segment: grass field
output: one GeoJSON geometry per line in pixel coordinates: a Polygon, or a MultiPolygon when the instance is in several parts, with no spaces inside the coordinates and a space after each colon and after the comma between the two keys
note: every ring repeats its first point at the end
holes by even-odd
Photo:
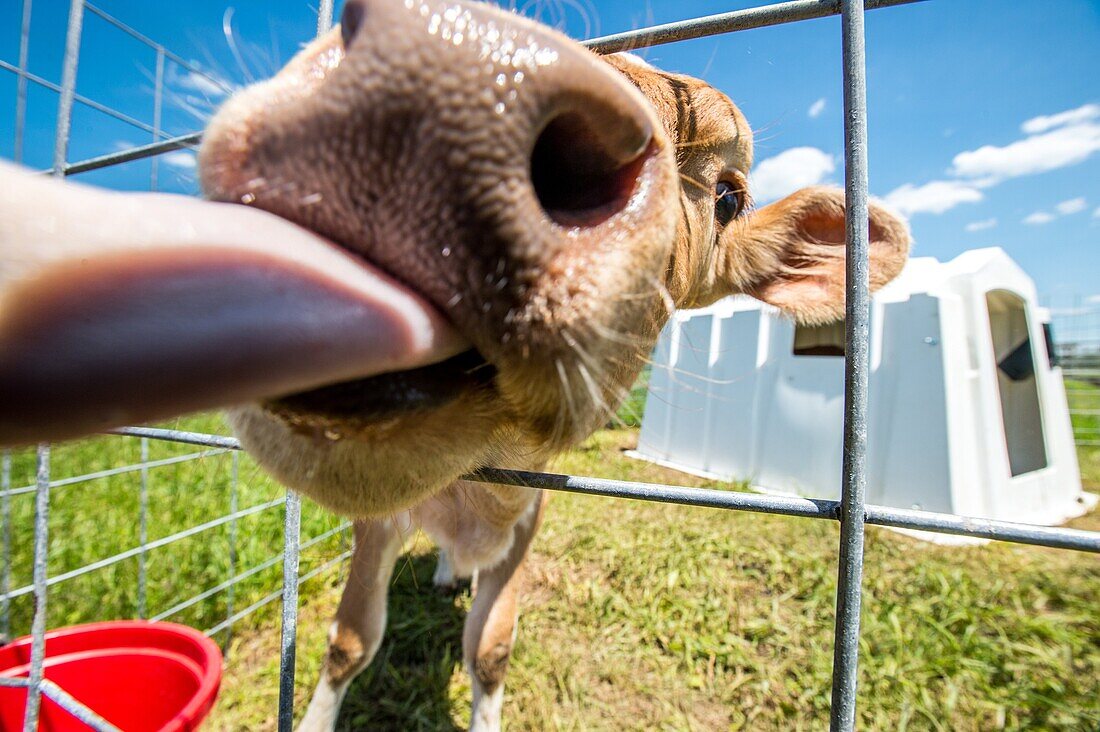
{"type": "MultiPolygon", "coordinates": [[[[280,504],[214,528],[148,553],[146,617],[155,615],[192,596],[281,553],[284,515],[280,504]],[[230,533],[236,531],[236,557],[231,551],[230,533]]],[[[49,573],[53,577],[139,545],[140,473],[136,471],[71,485],[54,487],[51,491],[49,573]]],[[[150,542],[230,513],[234,459],[238,460],[238,511],[283,498],[285,491],[258,469],[248,457],[224,453],[149,469],[147,537],[150,542]]],[[[47,603],[49,627],[138,615],[138,558],[131,558],[54,586],[47,603]]],[[[53,447],[50,452],[53,481],[141,462],[140,439],[108,436],[53,447]]],[[[204,630],[225,619],[230,609],[239,610],[281,586],[282,566],[277,563],[247,578],[230,593],[222,592],[169,618],[204,630]]],[[[34,492],[28,492],[10,498],[12,554],[10,588],[30,585],[33,560],[34,492]]],[[[343,531],[303,551],[302,573],[347,549],[343,531]]],[[[35,452],[19,451],[12,455],[11,486],[17,489],[35,484],[35,452]]],[[[308,503],[303,510],[303,540],[340,525],[341,520],[308,503]]],[[[28,593],[11,601],[9,630],[13,636],[29,632],[34,598],[28,593]]],[[[167,426],[203,432],[228,433],[219,415],[205,415],[180,420],[167,426]]],[[[194,446],[149,441],[149,458],[153,461],[205,451],[194,446]]],[[[277,616],[278,602],[254,618],[261,622],[277,616]]]]}
{"type": "MultiPolygon", "coordinates": [[[[505,709],[507,728],[515,730],[615,730],[822,729],[828,714],[838,529],[830,522],[563,495],[552,496],[545,525],[534,544],[505,709]]],[[[935,547],[872,526],[868,531],[859,706],[860,728],[888,730],[1050,729],[1095,730],[1100,726],[1100,561],[1093,555],[999,544],[960,549],[935,547]]],[[[469,716],[468,682],[461,668],[461,623],[470,595],[441,596],[429,587],[435,551],[417,536],[394,576],[387,642],[349,694],[340,728],[351,730],[464,730],[469,716]]],[[[51,515],[51,575],[137,544],[138,473],[55,489],[51,515]]],[[[278,602],[238,623],[229,642],[229,660],[220,698],[208,730],[273,730],[278,670],[278,602]]],[[[228,511],[233,457],[220,455],[150,470],[150,540],[214,518],[228,511]]],[[[148,615],[229,577],[229,525],[151,553],[148,568],[148,615]]],[[[57,587],[50,594],[50,626],[135,614],[137,561],[129,560],[57,587]]],[[[719,486],[622,457],[621,450],[635,444],[635,428],[602,431],[552,466],[552,470],[617,478],[719,486]]],[[[340,569],[323,573],[303,586],[297,689],[300,711],[316,679],[328,622],[340,594],[340,569]]],[[[54,448],[54,478],[138,462],[139,441],[112,437],[54,448]]],[[[237,572],[280,553],[282,511],[277,507],[238,520],[237,572]]],[[[33,493],[13,497],[13,587],[29,583],[33,493]]],[[[239,508],[280,498],[281,490],[240,457],[239,508]]],[[[238,586],[232,601],[236,610],[277,588],[282,567],[277,563],[238,586]]],[[[172,618],[204,629],[218,623],[229,610],[224,592],[172,618]]],[[[343,535],[336,535],[303,553],[303,573],[347,549],[343,535]]],[[[339,523],[306,502],[302,537],[315,535],[339,523]]],[[[13,486],[33,483],[33,454],[14,455],[13,486]]],[[[12,602],[12,631],[26,632],[31,606],[29,595],[12,602]]],[[[1093,490],[1100,486],[1096,451],[1082,451],[1082,470],[1093,490]]],[[[218,417],[197,417],[177,423],[183,429],[222,431],[218,417]]],[[[152,460],[196,449],[151,442],[152,460]]],[[[1070,525],[1100,530],[1096,512],[1070,525]]]]}
{"type": "MultiPolygon", "coordinates": [[[[822,729],[828,716],[838,528],[833,523],[563,495],[552,496],[545,525],[534,545],[504,714],[510,730],[617,730],[822,729]]],[[[1092,555],[1007,545],[960,548],[935,547],[873,527],[868,530],[859,711],[861,728],[888,730],[1047,729],[1094,730],[1100,722],[1100,562],[1092,555]]],[[[466,592],[450,598],[431,591],[434,550],[420,537],[400,563],[392,589],[388,636],[377,658],[348,694],[341,730],[464,730],[469,716],[468,683],[461,669],[461,619],[470,602],[466,592]]],[[[228,730],[273,729],[278,647],[274,627],[239,635],[213,727],[228,730]]],[[[637,438],[633,430],[603,431],[552,466],[558,471],[628,479],[707,483],[621,457],[637,438]]],[[[325,581],[328,591],[312,595],[303,608],[299,651],[299,709],[303,708],[317,673],[329,617],[338,599],[338,584],[325,581]]],[[[1100,516],[1092,514],[1071,525],[1100,530],[1100,516]]]]}
{"type": "Polygon", "coordinates": [[[1065,383],[1067,398],[1076,440],[1081,442],[1098,444],[1078,447],[1079,463],[1083,482],[1095,488],[1100,486],[1100,387],[1087,381],[1067,379],[1065,383]]]}

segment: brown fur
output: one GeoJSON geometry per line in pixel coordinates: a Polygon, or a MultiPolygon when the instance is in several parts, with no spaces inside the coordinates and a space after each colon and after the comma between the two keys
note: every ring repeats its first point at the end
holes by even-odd
{"type": "Polygon", "coordinates": [[[364,666],[366,655],[361,636],[347,627],[338,626],[337,631],[330,640],[324,660],[324,671],[327,677],[335,684],[343,684],[349,682],[364,666]]]}
{"type": "MultiPolygon", "coordinates": [[[[464,635],[465,658],[474,678],[474,728],[495,730],[516,617],[516,585],[544,504],[537,490],[456,480],[482,465],[533,469],[604,422],[638,374],[673,308],[705,305],[731,293],[750,293],[811,324],[842,315],[844,278],[843,195],[826,188],[808,189],[724,223],[715,219],[715,187],[721,180],[747,195],[753,154],[751,128],[727,96],[698,80],[653,69],[629,56],[601,60],[553,31],[484,5],[459,5],[457,18],[425,22],[434,10],[411,1],[366,3],[361,26],[346,49],[337,30],[311,45],[279,75],[231,100],[208,129],[201,159],[204,188],[216,200],[243,200],[320,232],[400,277],[437,305],[497,371],[490,387],[468,390],[448,405],[372,423],[261,405],[239,407],[230,418],[244,445],[276,477],[333,509],[359,518],[353,571],[337,616],[329,661],[303,727],[330,728],[349,676],[375,652],[396,535],[390,525],[421,526],[438,541],[455,575],[478,573],[478,589],[464,635]],[[532,150],[543,127],[570,114],[583,130],[572,140],[637,171],[633,192],[618,210],[580,226],[564,226],[539,204],[531,178],[532,150]],[[553,62],[523,66],[522,84],[511,55],[516,47],[535,49],[553,62]],[[441,24],[450,39],[459,32],[476,39],[466,44],[445,42],[441,24]]],[[[874,203],[870,210],[872,289],[895,277],[905,260],[909,239],[905,224],[874,203]]]]}

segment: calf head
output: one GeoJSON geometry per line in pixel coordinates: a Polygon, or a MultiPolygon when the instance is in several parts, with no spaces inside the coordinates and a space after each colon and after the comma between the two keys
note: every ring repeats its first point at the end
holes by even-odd
{"type": "MultiPolygon", "coordinates": [[[[348,0],[340,27],[306,47],[280,74],[233,97],[208,126],[199,163],[207,197],[261,208],[320,234],[398,280],[450,322],[469,348],[420,368],[383,374],[236,408],[230,417],[246,448],[279,479],[335,510],[352,515],[378,515],[410,505],[480,464],[533,465],[586,435],[603,421],[638,374],[672,308],[704,305],[731,293],[751,293],[805,322],[824,322],[843,314],[844,197],[835,189],[809,188],[754,212],[749,202],[752,130],[728,97],[700,81],[655,70],[630,56],[597,57],[555,31],[484,4],[426,0],[348,0]]],[[[910,240],[903,222],[871,205],[872,287],[885,283],[901,269],[910,240]]]]}

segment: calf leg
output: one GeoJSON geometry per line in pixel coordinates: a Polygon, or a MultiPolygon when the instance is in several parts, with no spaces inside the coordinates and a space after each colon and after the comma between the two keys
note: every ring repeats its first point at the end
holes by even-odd
{"type": "Polygon", "coordinates": [[[515,526],[514,541],[508,553],[498,565],[478,571],[476,595],[465,623],[463,642],[465,663],[471,676],[473,696],[470,730],[474,732],[495,732],[500,729],[500,720],[503,701],[503,683],[515,636],[517,614],[516,597],[523,563],[541,518],[545,497],[540,495],[530,510],[515,526]]]}
{"type": "Polygon", "coordinates": [[[395,562],[402,545],[402,532],[408,530],[408,516],[401,519],[358,521],[354,524],[355,544],[349,576],[334,620],[330,628],[327,651],[322,666],[320,679],[304,717],[298,728],[299,732],[328,732],[334,729],[341,702],[352,679],[369,664],[380,645],[385,627],[388,589],[395,562]]]}

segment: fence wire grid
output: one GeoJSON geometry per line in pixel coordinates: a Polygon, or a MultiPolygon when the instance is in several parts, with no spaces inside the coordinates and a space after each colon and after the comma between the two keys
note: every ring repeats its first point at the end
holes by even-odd
{"type": "MultiPolygon", "coordinates": [[[[282,610],[278,727],[281,732],[292,730],[298,586],[350,557],[350,523],[334,520],[303,542],[301,498],[288,490],[286,497],[239,507],[239,442],[228,436],[131,426],[113,432],[121,438],[139,439],[140,461],[51,481],[49,444],[37,447],[34,483],[12,486],[12,455],[4,452],[0,466],[0,506],[4,560],[0,584],[0,634],[10,633],[12,600],[33,596],[31,669],[27,679],[1,679],[0,685],[28,688],[24,732],[36,731],[43,694],[95,730],[116,729],[43,676],[47,597],[50,587],[137,560],[135,615],[156,620],[172,618],[223,592],[225,614],[204,632],[227,635],[236,621],[279,599],[282,610]],[[52,577],[47,573],[48,527],[51,491],[135,472],[139,482],[138,545],[52,577]],[[221,457],[229,462],[227,513],[149,541],[151,470],[221,457]],[[228,532],[228,579],[149,615],[147,592],[147,562],[151,551],[220,529],[228,532]],[[283,552],[245,568],[238,565],[239,522],[272,511],[283,506],[283,552]],[[34,494],[33,582],[12,588],[13,497],[34,494]],[[233,590],[245,581],[281,565],[282,588],[236,609],[233,590]],[[152,459],[149,446],[166,442],[200,446],[202,450],[152,459]],[[301,573],[302,552],[317,546],[327,549],[328,557],[301,573]]],[[[614,497],[839,521],[840,535],[830,730],[854,729],[865,524],[916,529],[1095,553],[1100,552],[1100,533],[868,505],[864,504],[868,360],[868,201],[864,12],[923,0],[792,0],[600,37],[581,42],[598,53],[610,53],[840,14],[842,31],[847,267],[844,461],[840,501],[762,495],[554,474],[483,469],[469,479],[614,497]]],[[[32,84],[59,94],[51,174],[60,178],[151,157],[149,188],[158,189],[156,156],[198,146],[202,132],[172,135],[162,128],[166,67],[171,63],[228,92],[227,83],[85,0],[71,0],[60,84],[27,71],[32,0],[23,0],[18,64],[0,60],[0,68],[17,76],[14,160],[23,161],[28,86],[32,84]],[[90,15],[154,51],[152,124],[75,92],[83,24],[90,15]],[[150,143],[76,161],[67,160],[73,109],[77,103],[151,136],[150,143]]],[[[1066,367],[1067,383],[1100,382],[1100,337],[1092,333],[1058,352],[1066,367]]],[[[1100,445],[1100,405],[1079,401],[1072,408],[1079,445],[1100,445]]],[[[317,34],[331,28],[334,0],[322,0],[317,13],[317,34]]]]}
{"type": "Polygon", "coordinates": [[[1054,355],[1063,372],[1066,388],[1068,405],[1074,432],[1074,438],[1077,445],[1095,448],[1100,446],[1100,305],[1087,302],[1075,297],[1069,307],[1051,308],[1052,313],[1058,318],[1055,327],[1056,341],[1054,355]]]}

